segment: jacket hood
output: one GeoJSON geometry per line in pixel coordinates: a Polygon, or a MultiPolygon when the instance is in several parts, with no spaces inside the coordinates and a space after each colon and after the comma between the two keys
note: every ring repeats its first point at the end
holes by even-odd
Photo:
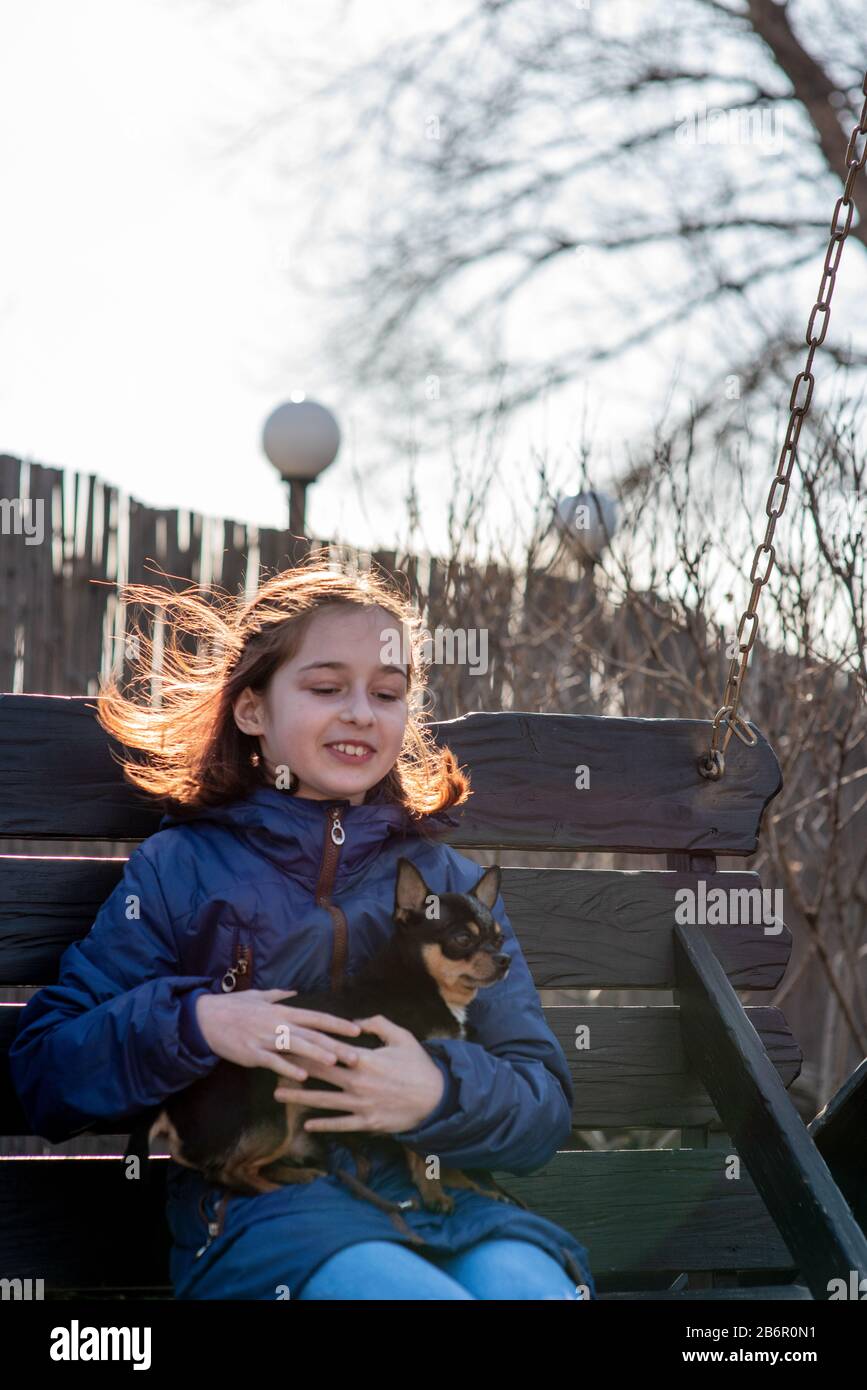
{"type": "Polygon", "coordinates": [[[403,806],[378,801],[353,806],[346,797],[323,800],[306,798],[272,787],[257,787],[246,797],[217,806],[180,808],[163,816],[158,830],[190,823],[215,823],[252,842],[261,853],[302,881],[315,884],[318,877],[332,809],[339,808],[341,824],[345,834],[335,886],[337,891],[378,853],[389,836],[439,836],[460,823],[457,815],[445,810],[414,818],[403,806]]]}

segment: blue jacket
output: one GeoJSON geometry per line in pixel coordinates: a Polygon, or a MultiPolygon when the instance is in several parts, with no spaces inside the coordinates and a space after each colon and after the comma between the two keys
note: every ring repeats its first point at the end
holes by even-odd
{"type": "MultiPolygon", "coordinates": [[[[421,835],[401,807],[383,803],[322,802],[264,786],[240,801],[161,819],[159,831],[132,851],[123,876],[99,911],[89,934],[63,952],[58,983],[42,988],[25,1006],[9,1054],[12,1079],[34,1132],[59,1143],[84,1130],[124,1133],[136,1115],[210,1071],[219,1062],[196,1022],[195,1001],[202,992],[219,992],[229,969],[246,956],[252,988],[327,989],[336,969],[352,974],[391,933],[397,859],[413,859],[433,892],[470,892],[482,874],[479,866],[439,840],[421,835]],[[330,832],[336,814],[346,835],[341,845],[330,832]]],[[[545,1165],[570,1134],[572,1087],[565,1056],[545,1020],[530,973],[499,896],[494,911],[513,959],[507,978],[476,997],[468,1012],[478,1040],[435,1039],[423,1044],[444,1075],[445,1087],[439,1103],[420,1125],[395,1137],[418,1152],[463,1169],[528,1174],[545,1165]]],[[[172,1275],[177,1296],[256,1297],[220,1275],[220,1243],[272,1215],[293,1213],[293,1260],[282,1281],[296,1287],[328,1254],[361,1239],[405,1239],[386,1214],[329,1177],[250,1197],[235,1194],[227,1202],[221,1236],[201,1247],[218,1192],[196,1174],[170,1161],[168,1217],[173,1236],[172,1275]],[[205,1270],[213,1270],[208,1294],[197,1291],[205,1270]]],[[[451,1215],[407,1211],[405,1220],[435,1247],[456,1251],[487,1235],[508,1235],[536,1241],[574,1272],[576,1263],[595,1298],[584,1247],[553,1222],[509,1204],[460,1190],[451,1215]]],[[[372,1135],[369,1186],[397,1200],[416,1194],[394,1143],[372,1135]]],[[[327,1140],[332,1166],[355,1163],[337,1134],[327,1140]]],[[[431,837],[455,818],[445,813],[424,820],[431,837]]],[[[248,1253],[243,1278],[252,1278],[248,1253]]]]}

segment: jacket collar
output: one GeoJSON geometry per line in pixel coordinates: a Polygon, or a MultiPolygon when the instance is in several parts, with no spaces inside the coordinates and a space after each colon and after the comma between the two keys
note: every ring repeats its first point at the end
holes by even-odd
{"type": "Polygon", "coordinates": [[[217,823],[227,827],[283,870],[314,889],[318,881],[327,840],[330,844],[331,811],[338,808],[345,838],[340,848],[332,891],[337,892],[367,866],[391,835],[438,835],[459,822],[454,813],[442,811],[414,819],[401,805],[376,801],[353,806],[348,799],[319,800],[304,798],[270,787],[258,787],[244,798],[220,806],[185,809],[163,815],[159,830],[193,821],[217,823]]]}

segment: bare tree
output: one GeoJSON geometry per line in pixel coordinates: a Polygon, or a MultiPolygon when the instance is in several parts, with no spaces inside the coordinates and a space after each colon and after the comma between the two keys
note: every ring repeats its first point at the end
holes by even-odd
{"type": "MultiPolygon", "coordinates": [[[[826,422],[827,444],[801,448],[797,492],[760,607],[761,635],[753,650],[741,710],[766,736],[780,759],[784,788],[767,810],[758,855],[725,866],[761,870],[764,885],[783,889],[784,919],[796,938],[793,960],[772,1002],[783,1004],[807,1060],[794,1092],[805,1119],[810,1119],[867,1052],[867,619],[865,612],[867,517],[863,454],[855,425],[862,402],[841,403],[826,422]]],[[[739,484],[726,499],[716,499],[692,440],[675,441],[659,436],[640,485],[621,497],[623,519],[602,559],[591,570],[559,547],[549,565],[552,482],[540,461],[534,526],[519,570],[505,545],[501,565],[472,566],[472,526],[456,526],[426,623],[488,627],[488,676],[480,678],[459,665],[437,668],[432,682],[438,718],[452,718],[473,708],[509,708],[624,716],[709,718],[718,708],[753,549],[767,518],[748,496],[744,459],[734,454],[726,465],[739,484]]],[[[468,522],[484,505],[484,487],[461,505],[468,522]]]]}
{"type": "MultiPolygon", "coordinates": [[[[334,239],[357,254],[358,270],[341,279],[329,357],[355,389],[375,389],[402,410],[423,410],[427,442],[442,423],[475,422],[493,404],[503,414],[573,383],[598,363],[622,363],[625,389],[648,357],[673,350],[674,334],[690,335],[684,370],[694,401],[689,422],[726,423],[725,381],[736,376],[741,392],[771,401],[791,378],[809,305],[788,313],[792,277],[799,268],[821,262],[835,199],[842,189],[846,139],[861,110],[865,49],[862,17],[854,0],[815,5],[761,0],[675,0],[664,7],[574,0],[475,0],[428,36],[397,42],[304,95],[334,117],[312,168],[311,215],[302,240],[323,251],[339,213],[342,178],[362,151],[370,169],[367,219],[334,239]],[[515,341],[521,317],[552,328],[541,360],[530,359],[515,341]]],[[[867,178],[856,182],[850,259],[867,243],[867,178]]],[[[269,112],[245,138],[290,134],[299,105],[269,112]]],[[[830,332],[822,351],[838,363],[867,364],[867,342],[847,350],[830,332]]]]}

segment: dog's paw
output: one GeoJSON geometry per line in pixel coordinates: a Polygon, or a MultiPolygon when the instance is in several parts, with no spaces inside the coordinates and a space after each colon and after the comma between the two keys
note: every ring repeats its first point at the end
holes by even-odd
{"type": "Polygon", "coordinates": [[[422,1198],[424,1206],[428,1210],[442,1214],[449,1214],[454,1210],[455,1202],[453,1197],[445,1191],[441,1191],[437,1193],[423,1193],[422,1198]]]}

